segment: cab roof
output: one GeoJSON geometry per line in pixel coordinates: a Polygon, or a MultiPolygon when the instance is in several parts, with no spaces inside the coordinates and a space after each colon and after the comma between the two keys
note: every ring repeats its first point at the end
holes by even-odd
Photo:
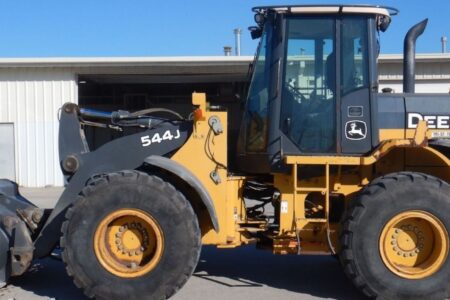
{"type": "Polygon", "coordinates": [[[288,5],[270,6],[266,6],[254,7],[252,10],[257,13],[265,13],[271,11],[279,13],[302,14],[336,14],[340,13],[349,14],[372,14],[388,16],[388,17],[396,15],[400,12],[397,9],[390,7],[371,5],[347,5],[331,4],[329,5],[288,5]]]}

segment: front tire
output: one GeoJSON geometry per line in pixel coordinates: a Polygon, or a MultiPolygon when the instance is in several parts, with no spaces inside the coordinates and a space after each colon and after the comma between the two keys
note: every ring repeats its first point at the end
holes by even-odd
{"type": "Polygon", "coordinates": [[[82,192],[79,200],[66,212],[66,220],[63,224],[61,243],[63,250],[62,255],[68,274],[73,277],[75,284],[83,289],[87,297],[101,299],[167,299],[183,286],[189,278],[197,265],[201,248],[200,231],[196,215],[187,199],[170,184],[158,177],[135,171],[127,171],[118,173],[109,174],[89,184],[82,192]]]}
{"type": "Polygon", "coordinates": [[[341,236],[341,244],[340,259],[346,274],[367,297],[392,300],[401,299],[445,299],[449,297],[450,267],[449,251],[450,213],[450,186],[441,180],[424,174],[403,172],[385,176],[375,180],[361,191],[352,204],[346,215],[341,236]]]}

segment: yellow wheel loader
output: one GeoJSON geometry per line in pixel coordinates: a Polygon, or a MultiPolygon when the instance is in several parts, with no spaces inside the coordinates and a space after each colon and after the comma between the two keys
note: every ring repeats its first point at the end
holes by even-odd
{"type": "Polygon", "coordinates": [[[188,117],[169,109],[151,108],[135,112],[102,112],[80,108],[74,104],[64,104],[60,113],[59,156],[67,186],[53,210],[40,209],[20,196],[15,185],[6,181],[0,182],[0,279],[5,285],[9,277],[24,274],[32,260],[47,256],[57,247],[62,247],[62,258],[69,274],[88,297],[100,299],[167,299],[182,287],[196,267],[202,245],[215,245],[220,248],[232,248],[252,243],[280,255],[338,255],[347,276],[368,297],[386,299],[449,299],[450,276],[449,241],[450,220],[450,95],[415,94],[415,43],[426,27],[426,20],[412,27],[405,38],[404,94],[379,93],[377,63],[379,52],[379,33],[387,30],[397,10],[389,7],[354,5],[299,5],[254,8],[256,25],[250,28],[252,37],[261,40],[251,70],[251,77],[239,132],[230,131],[231,116],[225,107],[209,103],[203,93],[193,93],[192,112],[188,117]],[[84,133],[85,126],[101,126],[115,130],[133,126],[136,132],[113,140],[93,151],[89,150],[84,133]],[[236,141],[238,149],[229,149],[230,141],[236,141]]]}

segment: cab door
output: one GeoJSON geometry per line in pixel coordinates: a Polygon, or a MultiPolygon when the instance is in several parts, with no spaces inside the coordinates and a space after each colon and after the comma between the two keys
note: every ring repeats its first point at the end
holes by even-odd
{"type": "Polygon", "coordinates": [[[368,24],[369,24],[367,16],[345,16],[338,21],[338,40],[340,45],[339,50],[340,62],[338,66],[338,79],[340,102],[341,127],[340,134],[340,148],[342,154],[363,154],[368,152],[372,149],[371,124],[371,112],[370,105],[371,101],[370,74],[370,49],[368,24]]]}
{"type": "Polygon", "coordinates": [[[283,135],[282,142],[283,152],[292,155],[312,155],[335,154],[337,150],[337,132],[336,79],[335,38],[336,20],[327,16],[296,16],[287,18],[287,35],[284,59],[284,73],[282,77],[282,85],[280,119],[280,128],[283,135]]]}

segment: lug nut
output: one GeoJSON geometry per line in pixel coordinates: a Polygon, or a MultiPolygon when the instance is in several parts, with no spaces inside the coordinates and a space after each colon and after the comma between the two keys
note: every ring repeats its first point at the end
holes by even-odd
{"type": "Polygon", "coordinates": [[[138,268],[137,267],[137,264],[135,262],[131,262],[129,265],[129,268],[134,269],[138,268]]]}

